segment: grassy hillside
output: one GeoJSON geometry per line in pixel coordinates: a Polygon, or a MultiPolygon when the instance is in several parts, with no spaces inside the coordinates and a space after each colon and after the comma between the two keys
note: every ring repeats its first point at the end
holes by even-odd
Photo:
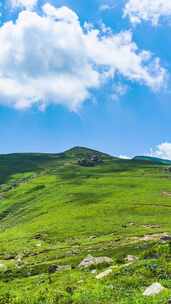
{"type": "Polygon", "coordinates": [[[167,165],[140,159],[128,160],[121,160],[93,150],[77,147],[60,154],[17,154],[0,156],[0,304],[48,304],[61,303],[70,304],[98,304],[167,303],[171,293],[171,245],[169,241],[162,241],[161,236],[171,233],[171,173],[167,165]],[[113,259],[112,270],[111,274],[102,280],[97,280],[96,275],[108,268],[104,265],[85,270],[78,267],[79,263],[89,254],[95,257],[107,256],[113,259]],[[158,281],[167,289],[159,295],[147,298],[143,296],[144,289],[152,283],[158,281]],[[128,255],[134,255],[138,258],[134,263],[128,264],[125,259],[128,255]]]}
{"type": "Polygon", "coordinates": [[[159,164],[171,165],[171,161],[169,160],[159,158],[155,157],[143,156],[137,156],[133,159],[139,161],[147,161],[152,163],[159,164]]]}

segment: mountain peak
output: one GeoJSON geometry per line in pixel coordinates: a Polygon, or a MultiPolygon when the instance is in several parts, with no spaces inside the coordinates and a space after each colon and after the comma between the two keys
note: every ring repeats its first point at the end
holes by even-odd
{"type": "Polygon", "coordinates": [[[102,152],[86,147],[78,146],[76,146],[70,149],[65,151],[64,154],[67,156],[71,157],[84,158],[84,157],[96,155],[102,158],[116,158],[106,153],[102,152]]]}

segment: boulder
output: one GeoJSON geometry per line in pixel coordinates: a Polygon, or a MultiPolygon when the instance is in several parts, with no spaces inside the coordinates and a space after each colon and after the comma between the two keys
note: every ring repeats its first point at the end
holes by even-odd
{"type": "Polygon", "coordinates": [[[52,274],[58,271],[58,265],[50,265],[48,268],[48,273],[51,274],[52,274]]]}
{"type": "Polygon", "coordinates": [[[0,260],[0,272],[5,272],[7,270],[7,266],[2,262],[0,260]]]}
{"type": "Polygon", "coordinates": [[[71,270],[71,265],[57,265],[53,264],[49,266],[48,269],[48,273],[51,274],[55,273],[56,272],[62,271],[71,270]]]}
{"type": "Polygon", "coordinates": [[[171,167],[169,167],[165,169],[165,171],[171,173],[171,167]]]}
{"type": "Polygon", "coordinates": [[[24,255],[20,255],[20,254],[15,257],[15,263],[17,269],[18,267],[18,269],[22,267],[24,265],[23,256],[24,255]]]}
{"type": "Polygon", "coordinates": [[[96,279],[98,279],[99,280],[104,278],[108,276],[112,273],[112,268],[110,268],[108,269],[103,272],[99,273],[96,277],[96,279]]]}
{"type": "Polygon", "coordinates": [[[23,256],[24,255],[20,254],[15,257],[16,263],[17,265],[21,265],[23,262],[23,256]]]}
{"type": "Polygon", "coordinates": [[[111,258],[107,257],[94,257],[90,255],[89,255],[79,264],[79,268],[86,268],[95,267],[99,265],[109,265],[113,263],[113,260],[111,258]]]}
{"type": "Polygon", "coordinates": [[[129,255],[125,258],[126,263],[127,262],[132,263],[138,260],[138,257],[137,256],[129,255]]]}
{"type": "Polygon", "coordinates": [[[171,235],[166,234],[166,235],[161,236],[160,241],[167,242],[167,241],[171,241],[171,235]]]}
{"type": "Polygon", "coordinates": [[[160,293],[164,290],[164,288],[161,284],[156,282],[157,283],[154,283],[147,288],[146,289],[143,294],[145,296],[151,296],[156,295],[160,293]]]}

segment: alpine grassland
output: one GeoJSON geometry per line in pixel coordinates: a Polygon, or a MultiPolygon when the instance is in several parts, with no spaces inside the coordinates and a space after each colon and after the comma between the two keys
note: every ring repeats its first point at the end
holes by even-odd
{"type": "Polygon", "coordinates": [[[171,303],[171,230],[171,171],[169,162],[161,162],[156,159],[137,158],[130,160],[119,159],[90,149],[77,147],[63,153],[57,154],[13,154],[0,156],[0,304],[160,304],[171,303]],[[143,295],[146,288],[157,281],[165,288],[159,294],[148,296],[143,295]],[[85,268],[78,265],[88,256],[89,260],[100,257],[110,258],[112,262],[108,266],[105,260],[98,263],[95,262],[85,268]]]}

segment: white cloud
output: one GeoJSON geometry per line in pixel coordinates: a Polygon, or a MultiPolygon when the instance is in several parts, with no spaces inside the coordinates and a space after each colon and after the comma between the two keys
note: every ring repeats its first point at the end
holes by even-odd
{"type": "Polygon", "coordinates": [[[113,101],[116,101],[121,97],[126,94],[128,90],[128,86],[124,84],[120,83],[116,83],[113,87],[113,91],[112,96],[111,95],[113,101]]]}
{"type": "Polygon", "coordinates": [[[11,7],[14,8],[19,7],[29,9],[33,9],[36,5],[38,1],[39,0],[9,0],[10,2],[11,7]]]}
{"type": "Polygon", "coordinates": [[[139,23],[143,20],[152,22],[153,26],[158,24],[161,17],[171,17],[171,0],[128,0],[124,10],[124,16],[128,16],[130,19],[132,23],[139,23]]]}
{"type": "Polygon", "coordinates": [[[164,159],[166,159],[171,160],[171,143],[165,142],[166,143],[162,143],[154,148],[154,149],[151,150],[150,156],[157,157],[164,159]]]}
{"type": "Polygon", "coordinates": [[[165,76],[165,71],[160,65],[159,58],[154,58],[150,52],[144,51],[140,51],[137,46],[133,41],[131,32],[123,32],[113,35],[110,30],[105,32],[89,26],[81,27],[78,17],[75,12],[66,7],[56,8],[49,4],[43,5],[43,14],[39,16],[36,12],[24,10],[20,12],[15,23],[13,21],[7,22],[0,27],[0,102],[18,108],[28,108],[35,104],[43,108],[49,103],[56,103],[68,106],[71,110],[77,110],[84,101],[90,96],[92,89],[97,89],[106,81],[112,78],[115,83],[115,76],[119,74],[129,80],[138,82],[146,85],[153,89],[159,88],[163,84],[165,76]]]}
{"type": "Polygon", "coordinates": [[[111,4],[113,5],[106,3],[102,4],[101,4],[99,8],[99,10],[103,12],[103,11],[107,11],[115,8],[115,5],[111,4]]]}

